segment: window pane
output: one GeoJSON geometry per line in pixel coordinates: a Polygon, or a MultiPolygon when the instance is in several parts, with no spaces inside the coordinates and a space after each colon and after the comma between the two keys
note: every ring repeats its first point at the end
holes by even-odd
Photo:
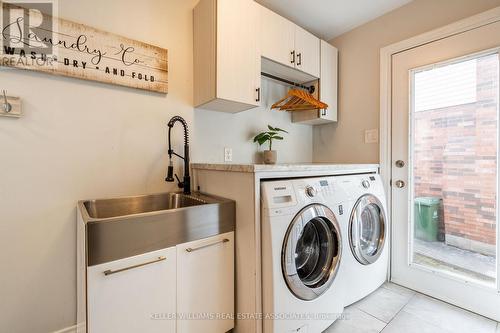
{"type": "Polygon", "coordinates": [[[496,280],[496,227],[498,100],[498,53],[412,73],[413,90],[412,135],[413,178],[413,262],[440,271],[492,285],[496,280]]]}
{"type": "Polygon", "coordinates": [[[415,112],[427,110],[431,110],[477,102],[477,59],[473,59],[420,72],[415,75],[415,112]]]}

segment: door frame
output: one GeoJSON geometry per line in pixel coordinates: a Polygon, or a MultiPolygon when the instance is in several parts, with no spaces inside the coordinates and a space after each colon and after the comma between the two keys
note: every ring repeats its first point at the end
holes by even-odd
{"type": "MultiPolygon", "coordinates": [[[[388,239],[391,249],[391,259],[389,260],[388,275],[389,281],[391,278],[392,254],[393,250],[392,245],[393,231],[392,218],[393,214],[392,209],[392,187],[391,183],[392,175],[392,56],[396,54],[442,39],[478,28],[493,23],[500,21],[500,6],[492,9],[458,21],[445,26],[381,48],[380,53],[380,149],[379,153],[380,167],[380,173],[384,187],[387,200],[386,203],[388,220],[390,233],[388,239]]],[[[497,242],[497,253],[500,254],[500,239],[497,242]]],[[[497,278],[497,285],[500,289],[500,278],[497,278]]]]}

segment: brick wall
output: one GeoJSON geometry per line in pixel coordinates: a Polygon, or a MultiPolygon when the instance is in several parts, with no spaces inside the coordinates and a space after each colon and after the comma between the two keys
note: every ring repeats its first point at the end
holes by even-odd
{"type": "Polygon", "coordinates": [[[443,215],[445,234],[487,244],[495,244],[496,214],[496,171],[497,133],[498,57],[483,57],[477,61],[477,102],[468,104],[427,111],[415,112],[415,130],[414,157],[416,162],[414,168],[415,196],[437,196],[443,199],[443,215]]]}

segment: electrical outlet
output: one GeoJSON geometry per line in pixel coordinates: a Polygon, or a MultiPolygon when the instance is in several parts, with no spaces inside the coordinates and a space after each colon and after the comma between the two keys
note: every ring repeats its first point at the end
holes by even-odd
{"type": "Polygon", "coordinates": [[[379,139],[378,133],[378,129],[372,129],[368,130],[365,130],[365,144],[367,144],[378,143],[379,139]]]}
{"type": "Polygon", "coordinates": [[[224,148],[224,161],[227,162],[232,162],[233,158],[233,155],[232,148],[226,148],[228,147],[224,148]]]}

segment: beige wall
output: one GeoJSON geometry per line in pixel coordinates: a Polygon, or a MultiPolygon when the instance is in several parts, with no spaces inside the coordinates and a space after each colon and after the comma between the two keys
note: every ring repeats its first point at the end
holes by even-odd
{"type": "Polygon", "coordinates": [[[411,3],[338,37],[330,42],[339,49],[339,120],[337,124],[324,125],[315,127],[313,135],[313,145],[314,149],[313,158],[315,162],[358,163],[377,163],[379,159],[379,151],[378,144],[364,144],[364,130],[379,128],[379,54],[380,48],[434,29],[500,5],[500,0],[416,0],[411,3]]]}
{"type": "MultiPolygon", "coordinates": [[[[148,193],[176,189],[163,181],[167,164],[166,123],[174,115],[184,116],[191,126],[193,157],[195,161],[223,161],[223,146],[234,147],[235,162],[251,162],[256,148],[249,140],[253,131],[269,123],[292,130],[288,141],[278,145],[283,152],[282,161],[294,162],[311,160],[312,142],[312,129],[307,126],[291,125],[288,114],[267,111],[263,108],[231,116],[192,108],[192,9],[198,0],[118,0],[59,0],[61,17],[80,22],[115,33],[161,46],[169,49],[169,92],[168,96],[114,86],[17,70],[0,68],[0,89],[7,89],[8,93],[22,98],[25,115],[20,120],[0,118],[0,332],[31,333],[46,333],[73,325],[76,320],[76,250],[75,205],[79,199],[148,193]]],[[[283,92],[281,87],[275,85],[265,94],[275,96],[283,92]]],[[[181,143],[181,133],[176,129],[175,138],[181,143]]]]}

